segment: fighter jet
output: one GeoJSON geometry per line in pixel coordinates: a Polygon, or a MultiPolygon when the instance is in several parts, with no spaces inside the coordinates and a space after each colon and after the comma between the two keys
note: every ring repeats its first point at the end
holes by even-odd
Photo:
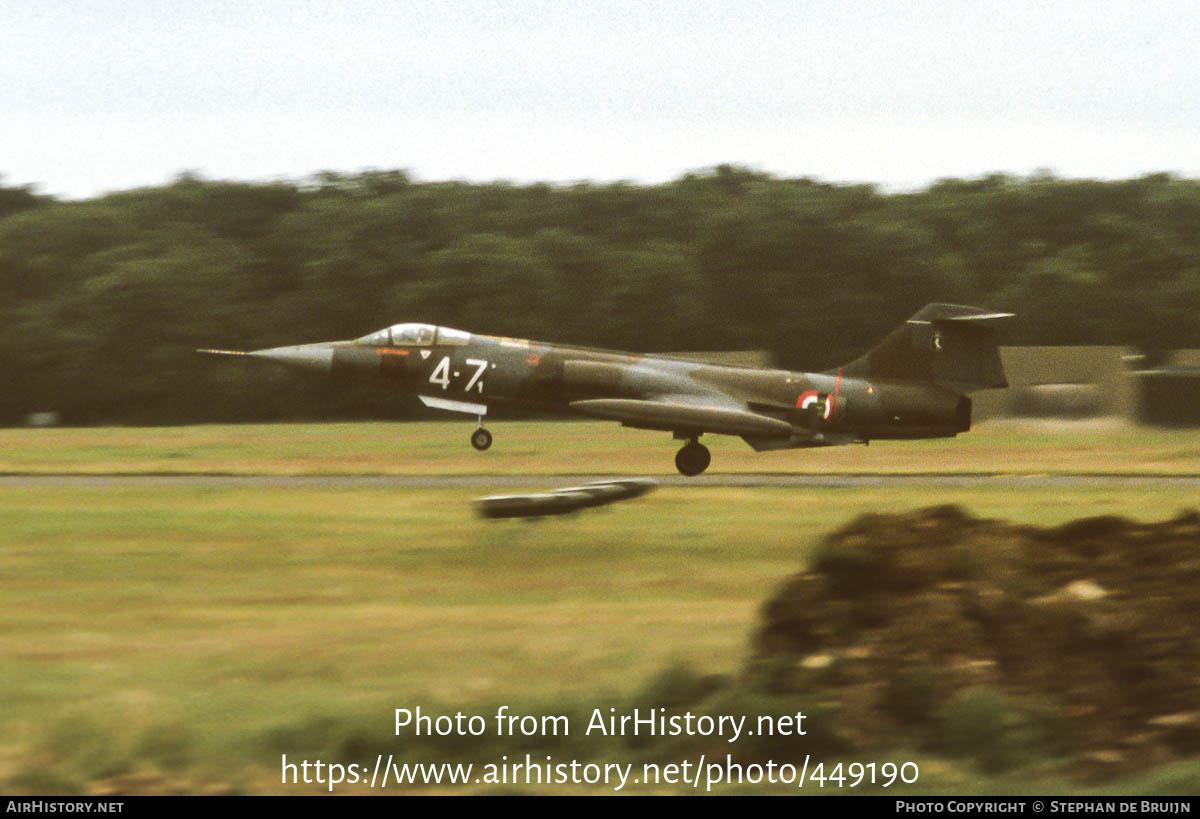
{"type": "Polygon", "coordinates": [[[507,406],[611,420],[624,426],[669,432],[684,444],[674,457],[678,471],[690,477],[706,471],[712,455],[698,439],[706,433],[739,436],[757,451],[862,443],[877,439],[911,439],[952,437],[971,428],[971,391],[1007,386],[996,344],[997,327],[1012,314],[936,302],[923,308],[861,357],[832,371],[813,373],[708,364],[662,355],[638,354],[478,334],[424,323],[399,323],[354,340],[314,343],[250,351],[200,350],[205,353],[246,356],[311,370],[370,377],[417,395],[426,406],[472,416],[478,420],[469,442],[478,451],[488,450],[494,438],[483,422],[491,408],[507,406]]]}

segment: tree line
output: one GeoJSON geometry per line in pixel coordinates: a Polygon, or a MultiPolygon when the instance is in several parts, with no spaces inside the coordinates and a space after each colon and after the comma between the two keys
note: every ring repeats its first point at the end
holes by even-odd
{"type": "Polygon", "coordinates": [[[180,176],[169,184],[68,202],[38,194],[32,187],[0,187],[0,422],[18,424],[29,412],[56,411],[66,423],[184,423],[209,421],[412,416],[418,405],[386,391],[278,372],[264,364],[201,358],[195,347],[253,348],[355,337],[399,321],[423,321],[479,332],[643,351],[768,348],[781,366],[819,371],[848,361],[928,301],[960,302],[1017,313],[1007,344],[1128,344],[1149,353],[1200,345],[1200,181],[1161,174],[1121,181],[1065,180],[1047,174],[943,180],[915,193],[886,193],[871,185],[837,185],[806,178],[782,178],[736,166],[721,166],[658,185],[580,183],[568,185],[417,181],[403,170],[319,175],[297,182],[243,183],[180,176]]]}

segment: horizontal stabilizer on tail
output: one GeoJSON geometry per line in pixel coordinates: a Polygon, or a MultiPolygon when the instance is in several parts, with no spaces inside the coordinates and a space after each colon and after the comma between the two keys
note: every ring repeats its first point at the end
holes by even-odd
{"type": "Polygon", "coordinates": [[[1014,313],[992,311],[981,308],[943,303],[933,303],[928,305],[908,320],[906,324],[916,324],[936,322],[977,323],[997,322],[1014,317],[1014,313]]]}
{"type": "Polygon", "coordinates": [[[1008,319],[1013,318],[1016,314],[1010,313],[992,312],[994,313],[985,313],[950,316],[932,319],[935,322],[948,322],[971,323],[995,322],[1008,319]]]}
{"type": "Polygon", "coordinates": [[[1013,314],[960,305],[934,303],[928,305],[887,336],[882,342],[865,355],[841,369],[844,376],[861,378],[936,384],[961,394],[983,389],[1005,387],[1007,383],[1000,359],[996,339],[997,331],[1013,314]]]}

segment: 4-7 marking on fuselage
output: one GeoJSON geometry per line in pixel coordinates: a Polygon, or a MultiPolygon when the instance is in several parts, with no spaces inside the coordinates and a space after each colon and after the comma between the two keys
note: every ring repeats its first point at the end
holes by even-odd
{"type": "MultiPolygon", "coordinates": [[[[467,358],[464,363],[476,369],[463,388],[463,392],[470,392],[474,387],[478,386],[478,392],[483,393],[484,386],[482,377],[490,362],[482,359],[467,358]]],[[[428,379],[430,383],[441,385],[443,390],[447,390],[451,384],[450,368],[451,364],[451,356],[444,356],[439,361],[428,379]]],[[[454,371],[453,376],[457,379],[460,371],[454,371]]]]}

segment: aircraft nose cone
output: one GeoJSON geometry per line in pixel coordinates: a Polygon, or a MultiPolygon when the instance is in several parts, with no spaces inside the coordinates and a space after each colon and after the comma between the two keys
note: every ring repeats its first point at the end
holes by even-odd
{"type": "Polygon", "coordinates": [[[332,365],[333,349],[332,345],[325,343],[310,344],[272,348],[249,352],[247,355],[287,365],[301,368],[328,372],[332,365]]]}

